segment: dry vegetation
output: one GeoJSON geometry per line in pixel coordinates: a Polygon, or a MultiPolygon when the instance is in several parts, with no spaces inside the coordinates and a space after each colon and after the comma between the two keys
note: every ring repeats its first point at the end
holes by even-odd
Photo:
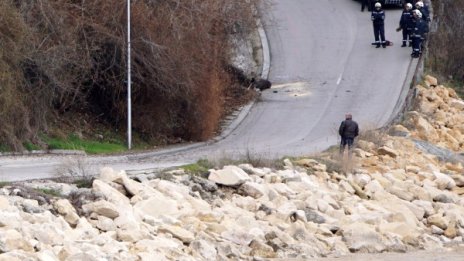
{"type": "MultiPolygon", "coordinates": [[[[126,1],[33,0],[29,1],[1,0],[0,5],[0,102],[0,144],[14,150],[21,150],[25,141],[41,145],[38,133],[49,133],[56,122],[60,122],[64,115],[81,115],[123,131],[127,117],[126,84],[126,1]]],[[[141,0],[132,2],[132,64],[133,82],[132,105],[134,130],[146,141],[151,142],[170,139],[201,140],[208,138],[216,131],[224,109],[225,94],[234,86],[223,68],[229,59],[230,37],[246,37],[255,26],[252,6],[261,0],[161,0],[141,0]]]]}
{"type": "Polygon", "coordinates": [[[449,80],[461,83],[464,81],[464,50],[462,47],[464,40],[464,12],[464,1],[450,0],[433,0],[434,18],[434,22],[437,27],[435,32],[430,33],[430,40],[429,44],[430,50],[428,60],[428,67],[436,75],[441,75],[441,80],[449,81],[449,80]]]}

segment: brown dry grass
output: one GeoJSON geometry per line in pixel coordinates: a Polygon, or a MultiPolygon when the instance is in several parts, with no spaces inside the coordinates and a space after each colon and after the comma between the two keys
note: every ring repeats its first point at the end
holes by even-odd
{"type": "MultiPolygon", "coordinates": [[[[40,142],[37,133],[50,131],[50,126],[65,114],[77,112],[88,115],[117,129],[124,129],[127,117],[126,90],[126,1],[100,0],[96,1],[47,0],[17,1],[13,0],[3,0],[0,4],[0,75],[0,144],[15,150],[21,149],[24,141],[40,142]]],[[[230,86],[230,78],[224,71],[224,64],[229,60],[230,38],[247,37],[257,24],[251,7],[262,0],[194,0],[190,1],[172,0],[157,1],[151,0],[132,1],[132,70],[133,76],[132,109],[133,129],[147,141],[166,139],[205,140],[217,130],[220,118],[223,113],[225,94],[230,86]]]]}

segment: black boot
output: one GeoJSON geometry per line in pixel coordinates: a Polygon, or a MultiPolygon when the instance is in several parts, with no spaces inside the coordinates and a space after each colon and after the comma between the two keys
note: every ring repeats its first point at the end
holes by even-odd
{"type": "Polygon", "coordinates": [[[380,48],[380,44],[376,44],[376,48],[380,48]]]}
{"type": "Polygon", "coordinates": [[[406,47],[407,46],[405,41],[402,42],[404,43],[400,46],[402,47],[406,47]]]}

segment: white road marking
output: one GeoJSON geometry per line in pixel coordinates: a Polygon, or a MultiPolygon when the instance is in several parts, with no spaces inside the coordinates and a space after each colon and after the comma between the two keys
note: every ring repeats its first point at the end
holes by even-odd
{"type": "Polygon", "coordinates": [[[336,84],[339,85],[342,79],[343,73],[341,74],[340,75],[338,79],[336,84]]]}

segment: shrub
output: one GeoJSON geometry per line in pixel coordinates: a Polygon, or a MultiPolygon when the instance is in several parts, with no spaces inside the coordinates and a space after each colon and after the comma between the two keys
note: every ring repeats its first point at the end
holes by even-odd
{"type": "Polygon", "coordinates": [[[96,167],[89,162],[82,155],[77,157],[70,157],[65,159],[55,170],[55,174],[60,181],[67,182],[73,182],[84,187],[85,187],[92,183],[93,179],[98,173],[96,167]]]}
{"type": "MultiPolygon", "coordinates": [[[[127,117],[126,60],[126,1],[100,0],[96,1],[45,0],[37,1],[2,0],[0,4],[0,44],[0,123],[0,140],[11,150],[21,150],[25,140],[41,145],[37,133],[50,131],[51,127],[67,113],[72,115],[83,112],[111,125],[116,129],[124,129],[127,117]]],[[[256,26],[254,14],[252,7],[262,0],[194,0],[190,1],[168,0],[160,1],[142,0],[132,2],[131,40],[132,52],[132,127],[144,140],[168,139],[205,140],[215,133],[224,108],[224,92],[231,86],[229,76],[224,71],[224,63],[228,62],[231,38],[245,38],[256,26]]]]}

